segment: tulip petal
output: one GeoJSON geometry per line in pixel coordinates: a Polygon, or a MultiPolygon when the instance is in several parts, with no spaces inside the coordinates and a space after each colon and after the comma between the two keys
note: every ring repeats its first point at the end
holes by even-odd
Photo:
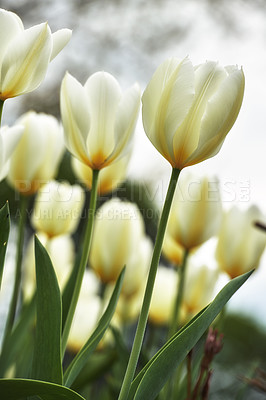
{"type": "Polygon", "coordinates": [[[140,88],[138,84],[136,84],[133,86],[124,93],[121,99],[116,113],[115,130],[115,147],[113,152],[109,160],[114,160],[118,157],[122,157],[130,150],[132,143],[133,135],[139,112],[140,104],[140,88]]]}
{"type": "Polygon", "coordinates": [[[207,62],[195,68],[195,95],[193,104],[186,119],[184,121],[182,125],[178,130],[174,138],[175,159],[177,165],[184,168],[186,159],[195,151],[198,145],[199,141],[201,121],[203,116],[208,99],[213,95],[226,75],[225,70],[217,65],[215,62],[207,62]]]}
{"type": "Polygon", "coordinates": [[[24,130],[18,145],[15,150],[11,159],[10,168],[8,178],[15,186],[22,183],[26,186],[30,185],[35,172],[40,166],[45,150],[45,133],[40,126],[34,112],[28,112],[21,117],[18,121],[18,125],[24,125],[24,130]],[[35,139],[36,131],[38,134],[38,140],[35,139]],[[30,154],[39,156],[29,157],[29,154],[30,154]]]}
{"type": "Polygon", "coordinates": [[[38,87],[44,78],[49,63],[52,47],[51,33],[48,24],[44,23],[43,24],[37,25],[22,32],[12,40],[3,60],[1,73],[2,87],[2,98],[7,98],[16,96],[33,90],[38,87]]]}
{"type": "Polygon", "coordinates": [[[23,127],[21,126],[16,126],[11,128],[3,127],[0,131],[0,181],[4,179],[6,176],[8,172],[9,168],[9,159],[18,143],[20,139],[23,132],[23,127]]]}
{"type": "Polygon", "coordinates": [[[103,166],[115,147],[114,129],[115,121],[115,117],[118,105],[121,98],[121,90],[119,84],[113,76],[105,72],[97,72],[90,77],[84,86],[88,96],[88,105],[91,122],[89,134],[87,138],[87,146],[89,150],[93,165],[93,167],[99,169],[103,166]]]}
{"type": "Polygon", "coordinates": [[[70,39],[72,35],[72,31],[69,29],[61,29],[52,34],[53,44],[52,51],[50,59],[50,61],[54,59],[62,49],[66,46],[70,39]]]}
{"type": "MultiPolygon", "coordinates": [[[[23,131],[23,126],[16,125],[16,126],[10,128],[6,127],[1,128],[0,133],[0,147],[3,153],[3,158],[5,161],[10,157],[18,143],[22,135],[23,131]]],[[[1,164],[1,159],[0,161],[0,166],[1,164]]]]}
{"type": "Polygon", "coordinates": [[[153,144],[162,155],[172,164],[174,156],[173,149],[173,138],[177,129],[186,116],[192,104],[194,93],[193,85],[194,81],[193,74],[194,76],[193,68],[190,61],[186,58],[182,61],[176,58],[172,58],[160,65],[153,76],[142,97],[143,105],[143,121],[145,132],[153,144]]]}
{"type": "Polygon", "coordinates": [[[64,133],[66,146],[70,152],[86,164],[91,165],[91,161],[86,146],[86,141],[90,126],[90,117],[88,113],[88,106],[87,108],[88,99],[85,91],[82,85],[72,76],[67,72],[62,82],[60,96],[61,115],[64,126],[64,133]]]}
{"type": "Polygon", "coordinates": [[[55,173],[55,165],[58,165],[61,158],[65,149],[63,137],[63,131],[60,126],[57,120],[52,116],[44,114],[38,114],[38,120],[39,125],[44,127],[43,132],[45,139],[45,151],[43,155],[42,162],[39,169],[35,173],[36,176],[41,176],[44,181],[51,179],[55,173]]]}
{"type": "Polygon", "coordinates": [[[143,109],[143,122],[145,131],[147,135],[150,139],[154,136],[155,122],[155,117],[156,117],[160,101],[160,98],[168,81],[177,69],[181,62],[182,61],[176,58],[168,59],[164,62],[157,68],[144,92],[142,97],[143,109]]]}
{"type": "Polygon", "coordinates": [[[244,91],[244,78],[243,71],[239,70],[235,67],[227,67],[228,75],[214,94],[208,101],[202,120],[200,131],[200,138],[198,146],[194,153],[187,159],[186,165],[194,164],[211,157],[218,153],[228,132],[229,132],[233,125],[239,112],[242,103],[244,91]]]}
{"type": "Polygon", "coordinates": [[[0,9],[0,38],[1,36],[0,45],[0,63],[2,63],[2,59],[9,45],[9,44],[15,36],[19,35],[23,30],[24,29],[23,24],[21,20],[15,13],[7,11],[3,9],[0,9]]]}

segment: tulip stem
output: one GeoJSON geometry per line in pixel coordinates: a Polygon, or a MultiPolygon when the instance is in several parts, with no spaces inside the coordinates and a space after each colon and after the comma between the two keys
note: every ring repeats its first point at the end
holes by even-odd
{"type": "Polygon", "coordinates": [[[13,290],[8,314],[4,334],[2,348],[4,348],[6,341],[11,333],[13,326],[15,318],[18,300],[21,280],[21,271],[23,250],[25,227],[27,212],[28,196],[21,196],[20,205],[20,210],[18,230],[17,243],[16,261],[15,272],[15,278],[13,290]]]}
{"type": "Polygon", "coordinates": [[[158,265],[161,253],[163,241],[171,206],[180,171],[179,169],[173,168],[164,205],[161,216],[158,228],[154,249],[150,268],[143,301],[136,332],[129,360],[124,378],[118,400],[127,400],[131,383],[134,377],[142,345],[147,322],[150,304],[155,280],[158,265]]]}
{"type": "Polygon", "coordinates": [[[84,240],[83,243],[83,248],[76,281],[71,301],[64,328],[63,332],[62,343],[62,354],[64,354],[67,344],[67,342],[71,326],[79,296],[83,278],[86,267],[88,260],[91,243],[95,212],[96,208],[97,196],[97,190],[98,182],[99,170],[93,170],[92,184],[90,196],[90,200],[88,217],[84,240]]]}
{"type": "Polygon", "coordinates": [[[181,306],[182,304],[184,292],[185,279],[187,262],[189,251],[186,249],[184,252],[182,263],[180,267],[178,267],[179,269],[179,277],[177,290],[176,295],[176,297],[173,309],[171,321],[168,335],[168,339],[172,337],[177,331],[179,327],[181,306]]]}

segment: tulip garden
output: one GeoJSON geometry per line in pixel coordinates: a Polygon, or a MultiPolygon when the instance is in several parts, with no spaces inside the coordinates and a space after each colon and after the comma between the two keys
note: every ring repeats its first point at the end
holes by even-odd
{"type": "MultiPolygon", "coordinates": [[[[8,183],[16,197],[17,210],[15,218],[10,218],[9,201],[0,205],[0,284],[11,259],[15,269],[10,281],[11,295],[3,327],[0,360],[0,398],[4,400],[28,399],[59,400],[131,400],[212,400],[213,376],[213,362],[225,351],[224,340],[228,328],[227,303],[248,279],[258,266],[266,244],[264,216],[255,204],[245,212],[235,207],[224,212],[217,178],[213,176],[197,177],[187,168],[209,159],[218,153],[241,111],[245,82],[243,69],[232,65],[223,67],[219,63],[210,61],[194,66],[188,57],[182,58],[170,57],[158,66],[143,92],[137,83],[123,91],[115,77],[106,71],[94,72],[83,84],[67,71],[61,83],[60,96],[61,121],[50,115],[29,110],[18,118],[13,126],[0,126],[0,179],[8,183]],[[118,197],[118,188],[125,185],[129,160],[132,153],[135,128],[140,114],[145,132],[153,147],[169,162],[169,185],[161,211],[149,198],[148,204],[137,196],[118,197]],[[197,262],[197,253],[203,244],[217,236],[215,254],[217,269],[197,262]],[[76,183],[57,179],[63,157],[67,152],[76,183]],[[152,209],[153,225],[149,225],[144,212],[152,209]],[[27,223],[32,231],[30,236],[25,234],[27,223]],[[235,225],[239,232],[233,235],[235,225]]],[[[53,33],[46,22],[25,29],[19,16],[0,8],[0,116],[4,115],[6,101],[33,91],[41,85],[51,61],[60,54],[71,38],[71,30],[63,29],[53,33]]],[[[249,390],[266,390],[266,373],[260,364],[255,365],[261,367],[259,377],[253,379],[248,370],[238,383],[235,399],[248,399],[249,390]]],[[[223,399],[232,397],[224,393],[223,399]]]]}

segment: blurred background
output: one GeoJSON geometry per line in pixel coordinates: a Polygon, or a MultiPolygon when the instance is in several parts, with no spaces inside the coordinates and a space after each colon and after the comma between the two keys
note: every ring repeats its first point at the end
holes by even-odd
{"type": "MultiPolygon", "coordinates": [[[[189,169],[197,174],[215,175],[219,178],[224,206],[226,210],[234,204],[244,209],[255,203],[266,214],[265,172],[266,168],[266,7],[265,0],[127,0],[97,0],[93,1],[75,0],[0,0],[1,7],[17,13],[23,20],[25,28],[47,20],[53,32],[64,27],[73,29],[73,35],[69,44],[51,64],[45,80],[37,90],[30,94],[5,102],[3,123],[12,125],[21,114],[31,109],[52,114],[60,118],[59,107],[59,95],[61,80],[67,70],[83,84],[94,71],[105,70],[114,75],[124,89],[137,81],[143,91],[159,63],[171,56],[184,57],[188,55],[194,65],[208,60],[216,60],[223,65],[236,64],[243,67],[246,78],[246,91],[240,115],[217,156],[189,169]]],[[[219,368],[223,371],[220,375],[221,383],[217,378],[215,399],[224,399],[223,389],[218,390],[220,384],[235,386],[237,372],[230,373],[228,354],[232,354],[229,361],[235,360],[239,370],[238,375],[247,373],[253,366],[248,363],[251,352],[254,358],[266,356],[266,259],[264,255],[258,270],[230,302],[229,309],[232,315],[225,326],[232,340],[221,354],[219,368]]],[[[149,185],[151,198],[160,210],[170,174],[170,166],[156,151],[145,136],[140,118],[136,130],[134,150],[129,170],[128,180],[136,184],[149,185]]],[[[59,171],[59,179],[75,180],[69,165],[67,154],[59,171]]],[[[14,194],[4,181],[0,186],[1,203],[7,196],[13,201],[14,194]]],[[[207,244],[200,254],[203,261],[214,262],[211,245],[207,244]]],[[[250,393],[249,399],[265,398],[256,393],[250,393]]]]}

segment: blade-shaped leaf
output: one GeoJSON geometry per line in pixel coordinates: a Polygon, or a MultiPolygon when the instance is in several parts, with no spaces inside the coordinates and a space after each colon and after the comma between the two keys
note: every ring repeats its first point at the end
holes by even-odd
{"type": "Polygon", "coordinates": [[[10,228],[10,222],[9,207],[7,202],[0,210],[0,289],[1,287],[2,277],[3,275],[4,263],[7,245],[10,228]]]}
{"type": "Polygon", "coordinates": [[[32,372],[32,378],[60,384],[62,384],[62,371],[61,348],[62,305],[61,302],[61,296],[55,272],[46,250],[36,236],[35,241],[36,282],[37,284],[37,311],[36,334],[36,338],[35,342],[32,372]]]}
{"type": "Polygon", "coordinates": [[[8,400],[18,400],[23,398],[27,396],[32,396],[36,395],[40,397],[45,396],[43,398],[47,399],[47,398],[59,400],[85,400],[82,396],[68,388],[58,385],[51,383],[41,381],[26,379],[0,379],[0,390],[1,398],[8,400]]]}
{"type": "Polygon", "coordinates": [[[219,293],[210,305],[202,312],[202,311],[186,326],[174,335],[155,355],[140,372],[133,382],[130,390],[129,399],[140,400],[154,400],[176,368],[182,361],[188,353],[195,345],[203,334],[231,297],[242,285],[249,277],[253,271],[251,271],[230,281],[219,293]]]}
{"type": "Polygon", "coordinates": [[[68,368],[64,376],[64,381],[66,386],[70,387],[73,382],[83,367],[86,363],[89,356],[94,350],[100,341],[109,325],[113,315],[115,311],[116,306],[120,293],[123,281],[125,271],[125,267],[121,273],[116,283],[115,287],[108,305],[97,326],[95,330],[91,336],[74,359],[68,368]]]}

